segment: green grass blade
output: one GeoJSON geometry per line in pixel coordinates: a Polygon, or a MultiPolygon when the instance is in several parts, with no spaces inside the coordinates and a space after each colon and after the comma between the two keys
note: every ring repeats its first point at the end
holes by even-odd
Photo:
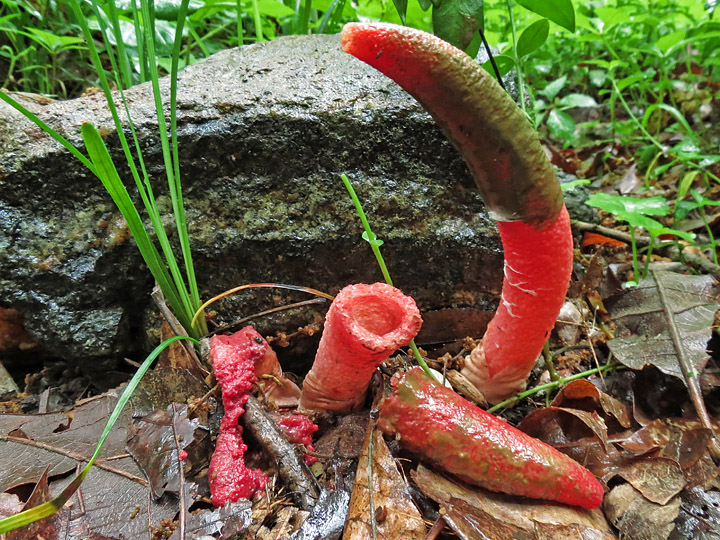
{"type": "MultiPolygon", "coordinates": [[[[352,185],[346,175],[342,173],[341,178],[355,206],[356,211],[362,222],[365,231],[363,237],[370,245],[379,265],[384,278],[387,284],[394,286],[379,248],[383,243],[375,234],[371,229],[359,199],[352,185]]],[[[422,356],[413,339],[409,345],[418,363],[425,373],[437,382],[437,380],[422,356]]]]}
{"type": "MultiPolygon", "coordinates": [[[[180,168],[179,147],[177,137],[177,78],[179,58],[183,39],[183,30],[187,15],[189,0],[182,0],[179,10],[173,47],[170,78],[170,124],[172,159],[174,167],[174,180],[178,206],[174,208],[175,221],[186,273],[187,282],[191,298],[193,313],[201,303],[194,267],[184,207],[181,180],[180,168]]],[[[196,331],[203,334],[207,332],[204,316],[199,320],[200,324],[196,331]]]]}
{"type": "MultiPolygon", "coordinates": [[[[96,70],[115,124],[119,139],[139,193],[147,211],[161,246],[165,259],[165,263],[170,268],[173,285],[168,289],[168,282],[158,282],[161,288],[165,294],[171,307],[183,325],[190,320],[194,312],[191,301],[181,275],[154,199],[150,182],[147,174],[139,147],[139,143],[128,109],[127,103],[121,88],[121,95],[133,137],[145,184],[143,185],[123,130],[110,88],[89,28],[76,0],[71,0],[71,5],[88,43],[88,49],[96,70]]],[[[160,103],[160,116],[163,122],[159,133],[164,139],[163,153],[167,156],[167,136],[162,109],[162,103],[160,103]]],[[[155,82],[157,82],[157,67],[153,50],[151,66],[154,66],[155,82]]],[[[152,24],[145,24],[146,33],[152,31],[152,24]]],[[[190,334],[197,335],[192,329],[186,328],[190,334]]],[[[144,7],[148,10],[148,3],[144,0],[144,7]]],[[[158,268],[151,268],[154,276],[158,268]]],[[[145,19],[151,21],[147,13],[145,19]]],[[[149,40],[152,41],[152,33],[149,40]]],[[[154,265],[155,260],[151,259],[154,265]]]]}
{"type": "Polygon", "coordinates": [[[96,128],[92,124],[84,123],[82,129],[82,133],[88,153],[96,169],[99,178],[124,217],[140,251],[147,265],[166,297],[168,303],[184,327],[189,328],[190,319],[182,308],[182,301],[172,281],[157,249],[148,234],[140,216],[122,181],[121,180],[102,138],[96,128]]]}
{"type": "MultiPolygon", "coordinates": [[[[154,99],[164,163],[173,210],[177,218],[180,201],[178,197],[179,185],[175,180],[174,169],[167,132],[167,127],[159,84],[159,76],[155,51],[153,18],[151,14],[151,4],[149,0],[141,0],[141,11],[144,23],[143,28],[144,32],[143,36],[147,50],[150,72],[150,77],[154,99]]],[[[184,307],[184,312],[189,320],[194,312],[192,300],[186,286],[175,258],[167,255],[166,260],[184,307]]],[[[163,250],[170,248],[169,242],[167,246],[163,245],[163,250]]],[[[187,327],[188,332],[192,330],[187,327]]]]}
{"type": "Polygon", "coordinates": [[[113,34],[115,38],[116,44],[117,55],[124,86],[128,88],[133,85],[133,80],[128,53],[123,40],[120,25],[119,15],[114,0],[107,0],[108,11],[108,15],[112,25],[113,34]]]}
{"type": "Polygon", "coordinates": [[[257,43],[264,41],[262,29],[262,20],[259,8],[258,0],[252,0],[253,16],[256,38],[257,43]]]}
{"type": "Polygon", "coordinates": [[[94,167],[88,158],[84,155],[71,143],[37,116],[18,102],[1,90],[0,91],[0,99],[15,109],[33,122],[41,129],[51,137],[62,145],[87,167],[94,174],[96,174],[94,167]]]}
{"type": "Polygon", "coordinates": [[[140,67],[140,82],[142,83],[148,81],[148,74],[147,59],[143,40],[139,38],[142,36],[142,31],[140,25],[140,15],[137,6],[137,0],[131,0],[130,4],[132,12],[138,51],[138,56],[140,67]]]}
{"type": "Polygon", "coordinates": [[[174,336],[164,341],[153,350],[138,369],[120,396],[106,424],[93,454],[84,468],[62,492],[57,497],[50,501],[37,506],[0,521],[0,534],[22,527],[51,515],[61,508],[69,499],[78,488],[86,476],[99,455],[108,436],[117,420],[143,377],[157,357],[171,344],[182,339],[186,339],[199,346],[198,340],[184,336],[174,336]]]}

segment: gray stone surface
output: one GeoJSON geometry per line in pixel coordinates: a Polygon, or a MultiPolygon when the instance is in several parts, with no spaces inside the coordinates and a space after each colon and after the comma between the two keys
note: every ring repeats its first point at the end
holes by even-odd
{"type": "MultiPolygon", "coordinates": [[[[392,82],[340,50],[338,36],[294,37],[222,52],[183,70],[179,80],[179,125],[184,194],[202,297],[242,284],[268,281],[304,285],[333,293],[348,283],[382,279],[369,247],[360,237],[362,227],[338,175],[345,172],[354,184],[377,234],[386,242],[382,249],[397,286],[415,297],[422,309],[452,306],[492,307],[500,290],[502,257],[495,226],[487,216],[462,160],[423,110],[392,82]]],[[[145,337],[152,281],[114,206],[98,180],[53,141],[3,103],[0,107],[0,306],[16,308],[24,314],[26,327],[53,355],[87,362],[129,353],[147,346],[145,337]]],[[[79,147],[81,122],[92,121],[104,132],[118,159],[123,158],[101,93],[69,101],[43,105],[27,100],[29,108],[79,147]]],[[[169,208],[149,85],[141,85],[126,92],[161,207],[169,208]]],[[[290,301],[304,300],[309,296],[284,291],[242,294],[215,306],[221,319],[230,320],[290,301]]]]}

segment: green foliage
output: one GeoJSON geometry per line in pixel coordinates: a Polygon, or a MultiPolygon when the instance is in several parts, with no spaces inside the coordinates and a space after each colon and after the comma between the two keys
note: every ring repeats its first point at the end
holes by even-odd
{"type": "Polygon", "coordinates": [[[609,194],[600,192],[591,195],[586,201],[588,205],[599,208],[614,215],[616,219],[626,222],[630,225],[631,243],[633,258],[634,281],[628,282],[629,286],[636,285],[638,281],[646,277],[650,256],[655,246],[656,239],[661,235],[669,235],[678,237],[693,243],[695,238],[694,234],[666,227],[662,223],[648,216],[664,216],[670,213],[668,202],[663,196],[656,196],[648,198],[638,198],[609,194]],[[635,228],[644,228],[649,234],[651,239],[643,271],[639,270],[638,252],[635,237],[635,228]]]}

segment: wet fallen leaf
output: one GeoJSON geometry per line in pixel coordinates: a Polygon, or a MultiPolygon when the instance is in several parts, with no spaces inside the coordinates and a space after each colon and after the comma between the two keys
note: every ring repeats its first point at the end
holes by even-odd
{"type": "MultiPolygon", "coordinates": [[[[43,415],[0,415],[0,466],[4,472],[0,481],[2,491],[19,485],[37,483],[45,467],[49,467],[50,490],[54,493],[72,480],[66,474],[73,472],[89,460],[117,399],[117,395],[105,395],[84,402],[68,413],[54,413],[43,415]]],[[[80,491],[82,499],[76,493],[71,500],[72,508],[78,509],[79,515],[72,517],[72,526],[87,533],[77,538],[117,537],[150,540],[149,526],[174,517],[177,512],[177,501],[167,497],[156,500],[148,498],[147,483],[141,471],[124,448],[132,412],[125,410],[109,434],[99,458],[83,483],[80,491]]]]}
{"type": "Polygon", "coordinates": [[[649,540],[667,540],[674,527],[673,522],[679,514],[680,498],[676,498],[666,505],[657,504],[649,501],[629,484],[621,484],[613,489],[605,497],[603,507],[608,517],[618,530],[621,538],[649,540]]]}
{"type": "MultiPolygon", "coordinates": [[[[67,509],[62,509],[52,515],[23,527],[10,531],[3,536],[4,540],[36,540],[40,539],[49,540],[59,539],[63,537],[66,529],[68,516],[69,513],[67,509]]],[[[53,498],[50,492],[48,481],[48,471],[46,469],[41,476],[28,500],[21,510],[25,510],[49,501],[53,498]]]]}
{"type": "Polygon", "coordinates": [[[708,429],[702,427],[698,421],[685,419],[659,419],[651,422],[622,442],[622,447],[637,456],[657,451],[657,456],[672,460],[678,464],[682,469],[686,469],[694,465],[706,451],[712,434],[708,429]]]}
{"type": "Polygon", "coordinates": [[[198,419],[188,419],[188,406],[178,406],[174,418],[172,410],[155,411],[146,417],[135,421],[133,432],[127,443],[129,451],[150,482],[153,497],[158,498],[167,491],[178,494],[180,489],[179,479],[179,464],[183,463],[186,475],[190,471],[192,463],[206,464],[211,449],[199,444],[205,452],[205,460],[197,452],[193,452],[194,459],[190,459],[188,448],[193,442],[205,439],[208,434],[207,429],[200,428],[198,419]],[[178,457],[178,451],[185,451],[186,457],[181,462],[178,457]]]}
{"type": "Polygon", "coordinates": [[[375,520],[376,534],[379,538],[401,538],[409,540],[425,538],[425,527],[421,516],[408,493],[407,483],[398,470],[396,463],[383,439],[382,434],[374,428],[372,420],[367,431],[363,451],[358,464],[343,540],[364,540],[372,537],[372,521],[375,520]]]}
{"type": "Polygon", "coordinates": [[[410,474],[422,492],[447,509],[452,517],[449,523],[458,534],[474,533],[460,538],[484,538],[502,540],[512,538],[537,540],[551,538],[575,538],[591,540],[610,540],[615,538],[601,510],[586,510],[549,502],[534,500],[492,492],[458,483],[431,471],[421,465],[410,474]],[[486,526],[486,519],[490,519],[486,526]]]}
{"type": "Polygon", "coordinates": [[[609,341],[608,346],[618,360],[631,369],[639,370],[648,365],[654,365],[664,373],[684,380],[679,355],[668,330],[670,326],[677,328],[687,360],[696,373],[700,372],[709,358],[706,348],[711,335],[714,314],[717,310],[720,288],[711,276],[688,276],[665,271],[656,271],[649,277],[641,281],[637,287],[627,290],[604,302],[618,328],[618,337],[609,341]],[[666,316],[665,303],[671,316],[666,316]],[[663,303],[663,295],[667,301],[663,303]]]}
{"type": "Polygon", "coordinates": [[[647,499],[652,502],[665,505],[685,487],[685,480],[680,466],[674,461],[661,458],[649,458],[628,463],[617,472],[647,499]]]}
{"type": "Polygon", "coordinates": [[[517,427],[524,432],[564,451],[577,459],[568,449],[574,447],[582,447],[591,442],[599,441],[604,448],[608,447],[607,429],[604,420],[594,411],[590,412],[578,409],[565,408],[550,406],[532,411],[517,427]]]}
{"type": "Polygon", "coordinates": [[[627,429],[631,426],[631,413],[627,406],[606,393],[602,391],[589,381],[585,380],[573,381],[565,386],[551,402],[551,406],[571,408],[584,410],[590,412],[596,410],[598,403],[608,418],[612,418],[617,421],[620,426],[627,429]]]}
{"type": "MultiPolygon", "coordinates": [[[[186,539],[197,539],[210,536],[214,538],[228,539],[244,531],[249,527],[252,520],[252,505],[250,501],[242,499],[234,503],[228,502],[224,507],[187,514],[186,533],[186,539]]],[[[193,497],[188,488],[186,494],[186,503],[189,507],[193,497]]],[[[176,530],[169,540],[181,540],[179,530],[176,530]]],[[[189,483],[185,488],[197,487],[189,483]]]]}
{"type": "Polygon", "coordinates": [[[676,536],[671,538],[691,538],[695,540],[718,540],[720,536],[720,491],[714,490],[706,491],[701,488],[697,487],[682,493],[681,498],[681,503],[678,517],[674,520],[676,536]]]}

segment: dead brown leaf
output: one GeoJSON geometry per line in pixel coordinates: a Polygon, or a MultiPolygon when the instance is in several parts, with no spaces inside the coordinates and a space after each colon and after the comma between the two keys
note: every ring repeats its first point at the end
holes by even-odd
{"type": "Polygon", "coordinates": [[[619,423],[622,428],[630,428],[632,421],[631,411],[624,404],[602,391],[589,381],[585,380],[573,381],[565,386],[551,402],[551,406],[578,409],[584,410],[589,412],[596,411],[599,405],[607,418],[613,418],[619,423]]]}
{"type": "Polygon", "coordinates": [[[372,419],[368,427],[362,453],[358,465],[353,492],[350,502],[343,540],[365,540],[372,537],[372,524],[374,520],[377,538],[400,538],[410,540],[421,540],[425,538],[426,529],[421,515],[409,495],[406,481],[400,473],[396,463],[382,437],[382,433],[374,428],[374,423],[372,419]]]}
{"type": "Polygon", "coordinates": [[[431,471],[422,466],[410,474],[423,493],[451,512],[452,517],[449,523],[458,534],[474,531],[475,535],[465,536],[460,538],[487,538],[501,540],[512,538],[539,540],[544,539],[577,538],[591,540],[612,540],[616,538],[605,519],[601,510],[586,510],[549,502],[529,499],[493,492],[459,483],[431,471]]]}
{"type": "Polygon", "coordinates": [[[621,484],[606,495],[603,505],[607,516],[618,530],[622,538],[629,538],[647,540],[667,540],[674,527],[673,522],[678,516],[680,505],[680,499],[676,498],[666,505],[657,504],[650,501],[645,498],[629,484],[621,484]]]}

